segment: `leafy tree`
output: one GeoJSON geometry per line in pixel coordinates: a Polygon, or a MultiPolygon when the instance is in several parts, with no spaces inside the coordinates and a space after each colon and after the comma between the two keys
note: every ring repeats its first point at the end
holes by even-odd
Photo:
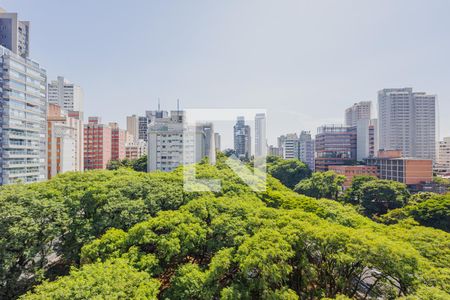
{"type": "Polygon", "coordinates": [[[342,190],[343,183],[345,182],[345,177],[336,173],[331,171],[325,172],[317,172],[312,175],[312,177],[301,181],[295,186],[294,190],[298,193],[318,199],[325,198],[337,200],[342,190]]]}
{"type": "Polygon", "coordinates": [[[352,181],[352,183],[350,187],[346,190],[342,198],[343,198],[344,202],[350,203],[355,205],[360,204],[361,198],[362,198],[361,187],[367,182],[373,181],[377,179],[376,177],[370,176],[355,176],[352,181]]]}
{"type": "Polygon", "coordinates": [[[311,170],[304,163],[297,159],[289,159],[285,160],[276,160],[272,163],[267,166],[267,170],[269,174],[277,179],[282,183],[289,188],[293,189],[297,183],[306,178],[311,177],[311,170]]]}
{"type": "Polygon", "coordinates": [[[138,271],[131,267],[126,260],[120,259],[100,263],[102,262],[84,266],[80,269],[72,269],[69,276],[63,277],[53,282],[47,282],[39,286],[32,292],[30,292],[20,298],[24,300],[45,299],[65,299],[69,300],[80,299],[157,299],[160,284],[147,273],[138,271]]]}
{"type": "Polygon", "coordinates": [[[147,155],[144,155],[139,158],[135,160],[134,159],[131,163],[133,170],[137,171],[138,172],[147,172],[147,155]]]}
{"type": "Polygon", "coordinates": [[[363,184],[360,189],[360,193],[361,197],[360,202],[365,212],[368,216],[381,215],[385,214],[390,210],[402,207],[406,204],[410,196],[408,191],[406,185],[398,182],[385,180],[373,180],[363,184]]]}

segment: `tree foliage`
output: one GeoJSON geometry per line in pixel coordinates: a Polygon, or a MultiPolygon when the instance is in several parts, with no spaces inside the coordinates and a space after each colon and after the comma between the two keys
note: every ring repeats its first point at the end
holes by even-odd
{"type": "Polygon", "coordinates": [[[343,188],[343,184],[345,181],[345,177],[336,173],[331,171],[325,172],[317,172],[313,174],[311,178],[305,179],[301,181],[295,186],[294,190],[299,193],[308,196],[316,198],[316,199],[325,198],[337,200],[343,188]]]}
{"type": "Polygon", "coordinates": [[[306,164],[297,159],[272,159],[269,157],[267,166],[267,170],[270,175],[277,179],[282,183],[289,188],[293,189],[296,184],[302,180],[311,176],[311,171],[306,164]]]}
{"type": "MultiPolygon", "coordinates": [[[[406,218],[392,225],[376,223],[360,214],[354,207],[326,199],[316,199],[293,192],[268,175],[266,191],[255,193],[219,159],[216,166],[201,164],[197,166],[197,178],[219,178],[222,187],[221,191],[200,193],[183,191],[182,168],[169,173],[141,173],[126,169],[61,174],[46,183],[0,187],[0,226],[0,298],[11,299],[43,280],[48,280],[27,293],[24,299],[154,299],[303,299],[376,297],[388,299],[429,295],[434,288],[446,296],[450,289],[450,236],[446,232],[423,226],[406,218]],[[68,273],[64,271],[70,266],[76,266],[68,273]],[[63,270],[58,273],[55,267],[61,265],[63,270]],[[61,275],[56,281],[53,275],[61,275]]],[[[334,174],[328,173],[317,181],[322,183],[319,197],[335,198],[340,191],[341,179],[334,174]],[[331,183],[331,190],[325,183],[331,183]]]]}

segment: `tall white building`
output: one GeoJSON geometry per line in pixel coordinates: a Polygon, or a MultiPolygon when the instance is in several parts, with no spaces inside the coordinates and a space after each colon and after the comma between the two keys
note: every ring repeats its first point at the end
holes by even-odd
{"type": "Polygon", "coordinates": [[[314,163],[315,159],[314,152],[315,154],[315,142],[312,138],[310,132],[306,131],[302,131],[299,137],[299,141],[298,148],[299,146],[298,154],[298,158],[307,165],[310,169],[314,171],[315,167],[314,163]]]}
{"type": "Polygon", "coordinates": [[[46,71],[35,62],[24,58],[1,46],[0,47],[0,101],[1,105],[0,116],[1,127],[0,136],[1,141],[0,158],[0,167],[1,177],[0,184],[11,184],[19,181],[27,183],[45,180],[47,176],[47,129],[46,118],[47,112],[46,89],[46,71]]]}
{"type": "Polygon", "coordinates": [[[285,135],[282,148],[283,150],[283,158],[286,159],[290,159],[299,158],[299,139],[297,134],[296,133],[293,133],[285,135]]]}
{"type": "Polygon", "coordinates": [[[83,107],[84,97],[83,91],[81,87],[70,82],[63,77],[58,75],[57,79],[48,84],[48,102],[51,104],[56,104],[60,106],[63,110],[70,111],[83,111],[83,107]]]}
{"type": "Polygon", "coordinates": [[[372,111],[372,102],[370,101],[362,101],[358,103],[356,103],[351,107],[347,108],[345,112],[345,125],[350,126],[356,126],[358,121],[358,120],[365,119],[371,119],[372,111]]]}
{"type": "Polygon", "coordinates": [[[392,89],[384,89],[378,92],[379,120],[379,137],[380,149],[389,150],[401,150],[404,157],[411,157],[436,160],[436,96],[427,94],[423,92],[413,92],[412,88],[394,88],[392,89]]]}
{"type": "Polygon", "coordinates": [[[0,45],[10,50],[14,53],[24,58],[29,58],[30,23],[27,21],[19,21],[17,13],[9,13],[4,10],[0,8],[0,45]]]}
{"type": "Polygon", "coordinates": [[[218,132],[214,133],[214,139],[215,147],[216,151],[221,151],[221,136],[218,132]]]}
{"type": "Polygon", "coordinates": [[[215,163],[215,151],[214,132],[212,124],[202,124],[198,125],[193,128],[187,126],[184,122],[184,113],[181,111],[172,111],[169,116],[155,119],[148,128],[148,172],[157,170],[164,171],[171,171],[183,164],[188,164],[198,162],[207,156],[210,163],[215,163]]]}
{"type": "Polygon", "coordinates": [[[267,146],[266,131],[266,115],[263,113],[258,113],[255,117],[255,157],[262,157],[267,155],[267,150],[268,144],[267,146]]]}

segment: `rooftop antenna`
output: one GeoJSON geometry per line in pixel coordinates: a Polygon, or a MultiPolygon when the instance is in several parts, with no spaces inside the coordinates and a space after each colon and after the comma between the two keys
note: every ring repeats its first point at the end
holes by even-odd
{"type": "Polygon", "coordinates": [[[178,114],[180,110],[179,105],[180,107],[180,102],[178,98],[177,100],[177,110],[178,114]]]}

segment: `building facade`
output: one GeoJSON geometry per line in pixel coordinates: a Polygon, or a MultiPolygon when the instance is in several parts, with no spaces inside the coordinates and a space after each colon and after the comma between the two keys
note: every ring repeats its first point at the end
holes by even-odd
{"type": "Polygon", "coordinates": [[[219,133],[215,132],[214,135],[215,150],[217,151],[221,151],[221,135],[219,133]]]}
{"type": "Polygon", "coordinates": [[[82,123],[82,121],[76,118],[71,117],[56,104],[49,104],[48,109],[48,165],[47,170],[49,179],[58,174],[70,171],[82,171],[80,163],[82,156],[79,149],[79,141],[78,139],[81,133],[80,130],[82,123]]]}
{"type": "Polygon", "coordinates": [[[112,158],[112,135],[111,128],[105,124],[101,124],[101,119],[98,117],[88,117],[88,123],[84,125],[84,166],[85,170],[98,169],[106,169],[108,163],[112,158]]]}
{"type": "Polygon", "coordinates": [[[84,96],[83,91],[81,87],[70,82],[63,77],[58,75],[57,80],[51,81],[48,85],[48,102],[51,104],[56,104],[60,106],[63,110],[70,111],[83,111],[84,96]]]}
{"type": "Polygon", "coordinates": [[[1,130],[0,134],[2,146],[0,150],[1,184],[9,184],[17,182],[35,182],[45,180],[47,176],[47,128],[46,71],[39,66],[39,64],[14,53],[10,50],[0,45],[0,102],[1,108],[0,112],[1,130]]]}
{"type": "Polygon", "coordinates": [[[111,129],[111,160],[121,160],[125,159],[126,155],[125,151],[126,139],[126,131],[120,128],[119,127],[118,123],[113,122],[108,124],[111,129]]]}
{"type": "Polygon", "coordinates": [[[357,121],[356,129],[357,135],[357,160],[362,161],[366,158],[375,156],[379,149],[378,123],[378,119],[361,119],[357,121]]]}
{"type": "Polygon", "coordinates": [[[436,96],[427,94],[423,92],[413,92],[413,88],[396,88],[392,89],[384,89],[378,92],[379,130],[380,149],[387,150],[401,150],[405,157],[411,157],[435,160],[436,156],[436,96]]]}
{"type": "Polygon", "coordinates": [[[315,142],[312,138],[311,133],[307,131],[302,131],[300,134],[299,139],[299,143],[298,158],[303,162],[313,171],[315,170],[315,142]]]}
{"type": "Polygon", "coordinates": [[[30,30],[30,23],[27,21],[19,21],[17,13],[9,13],[4,10],[0,8],[0,45],[10,50],[15,54],[24,58],[29,58],[30,30]]]}
{"type": "Polygon", "coordinates": [[[127,144],[125,147],[125,157],[128,159],[132,160],[137,159],[147,154],[148,149],[147,148],[147,144],[148,143],[143,140],[139,140],[135,143],[127,144]]]}
{"type": "Polygon", "coordinates": [[[128,133],[128,134],[132,136],[132,141],[129,142],[135,143],[138,141],[139,137],[139,117],[135,115],[131,115],[133,116],[127,116],[126,120],[127,122],[126,129],[128,133]]]}
{"type": "Polygon", "coordinates": [[[148,149],[148,172],[157,170],[164,171],[171,171],[181,165],[196,163],[206,157],[208,158],[210,163],[215,163],[215,153],[214,130],[212,124],[208,123],[203,124],[199,124],[193,127],[187,127],[184,123],[184,112],[180,111],[173,111],[166,117],[158,118],[149,126],[148,149]]]}
{"type": "Polygon", "coordinates": [[[345,125],[350,126],[356,126],[358,121],[362,119],[369,119],[370,121],[372,114],[372,102],[370,101],[362,101],[358,103],[356,103],[351,107],[346,109],[345,114],[345,125]]]}
{"type": "Polygon", "coordinates": [[[315,141],[315,149],[316,153],[315,162],[315,171],[327,171],[329,166],[350,165],[354,165],[356,162],[357,148],[357,139],[356,128],[354,127],[342,125],[326,125],[318,128],[318,132],[315,141]]]}
{"type": "Polygon", "coordinates": [[[441,141],[439,143],[438,155],[437,162],[435,168],[435,172],[440,175],[446,176],[450,176],[450,137],[446,137],[441,141]]]}
{"type": "Polygon", "coordinates": [[[245,124],[245,120],[244,117],[238,117],[235,125],[234,126],[234,135],[233,133],[234,141],[234,148],[236,155],[239,159],[251,159],[251,130],[250,126],[245,124]]]}
{"type": "Polygon", "coordinates": [[[345,176],[346,179],[344,183],[344,188],[349,188],[351,185],[354,178],[354,177],[361,176],[370,176],[378,178],[378,167],[373,165],[372,166],[362,165],[356,165],[354,166],[329,166],[329,170],[341,175],[345,176]]]}
{"type": "Polygon", "coordinates": [[[255,115],[255,157],[265,157],[267,154],[267,150],[268,144],[267,146],[266,131],[266,115],[263,113],[259,113],[255,115]]]}
{"type": "Polygon", "coordinates": [[[367,166],[376,166],[378,169],[378,175],[380,179],[391,180],[403,183],[407,185],[416,185],[433,182],[433,161],[424,159],[412,158],[404,158],[400,151],[380,151],[379,155],[376,157],[366,159],[367,166]]]}
{"type": "Polygon", "coordinates": [[[286,159],[298,159],[299,157],[299,139],[297,134],[295,133],[289,133],[284,136],[282,150],[283,148],[283,158],[286,159]]]}

